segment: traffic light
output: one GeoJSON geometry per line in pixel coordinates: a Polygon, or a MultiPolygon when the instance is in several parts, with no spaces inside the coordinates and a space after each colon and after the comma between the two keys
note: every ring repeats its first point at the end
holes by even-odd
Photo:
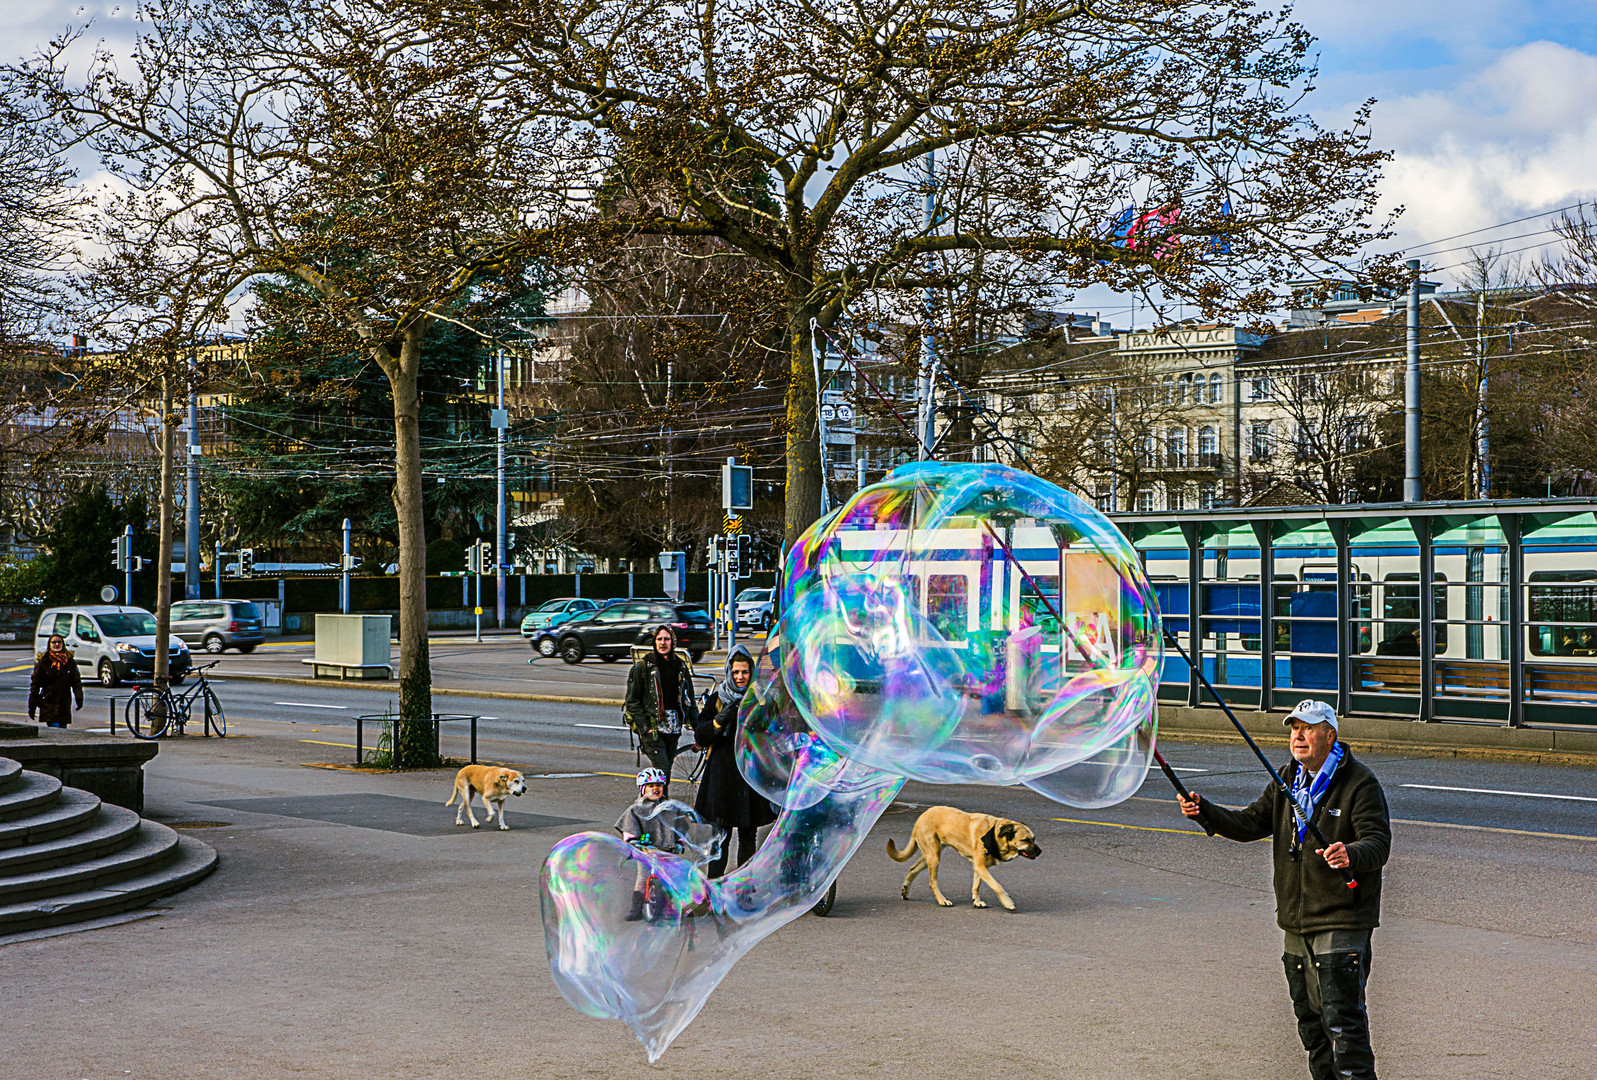
{"type": "Polygon", "coordinates": [[[473,543],[466,548],[466,570],[468,574],[479,575],[483,572],[481,562],[481,550],[479,544],[473,543]]]}
{"type": "Polygon", "coordinates": [[[240,577],[251,577],[254,569],[254,553],[252,548],[241,548],[239,552],[238,569],[240,577]]]}
{"type": "Polygon", "coordinates": [[[484,540],[478,544],[478,553],[479,573],[487,575],[492,573],[497,569],[495,559],[495,546],[493,542],[484,540]]]}
{"type": "Polygon", "coordinates": [[[125,535],[116,537],[113,547],[113,565],[118,572],[127,572],[129,565],[131,538],[125,535]]]}
{"type": "Polygon", "coordinates": [[[352,555],[346,554],[341,556],[340,565],[341,571],[352,571],[358,568],[362,561],[360,557],[352,555]]]}
{"type": "Polygon", "coordinates": [[[735,547],[737,563],[737,576],[741,578],[750,576],[753,571],[750,546],[751,542],[750,537],[743,535],[738,535],[735,539],[735,547]]]}
{"type": "Polygon", "coordinates": [[[728,574],[735,578],[742,576],[741,569],[741,559],[743,548],[740,537],[726,537],[726,548],[725,569],[728,574]]]}

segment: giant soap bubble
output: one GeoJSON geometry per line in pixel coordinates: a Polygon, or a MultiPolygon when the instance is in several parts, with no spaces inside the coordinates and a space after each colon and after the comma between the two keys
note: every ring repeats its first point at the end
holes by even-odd
{"type": "Polygon", "coordinates": [[[783,811],[754,859],[720,879],[709,880],[694,854],[641,853],[663,900],[647,920],[625,920],[640,856],[608,834],[584,833],[558,843],[543,868],[541,896],[551,973],[566,1000],[588,1015],[621,1019],[634,1029],[653,1062],[693,1018],[734,962],[763,938],[809,909],[828,888],[907,778],[933,783],[1023,784],[1067,806],[1104,807],[1128,798],[1143,783],[1154,748],[1161,642],[1156,601],[1132,548],[1111,523],[1082,500],[1037,477],[998,465],[916,463],[899,469],[808,529],[788,555],[782,592],[782,619],[770,634],[740,712],[736,751],[742,775],[783,811]]]}

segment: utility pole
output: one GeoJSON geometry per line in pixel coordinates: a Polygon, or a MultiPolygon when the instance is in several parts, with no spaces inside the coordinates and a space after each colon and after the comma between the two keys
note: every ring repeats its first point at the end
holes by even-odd
{"type": "Polygon", "coordinates": [[[352,525],[350,518],[344,518],[342,525],[342,540],[341,579],[340,606],[342,614],[349,614],[351,605],[350,588],[350,572],[351,538],[352,525]]]}
{"type": "Polygon", "coordinates": [[[133,531],[131,523],[124,528],[126,559],[123,567],[125,576],[125,587],[122,601],[127,605],[132,606],[133,569],[136,564],[135,558],[132,554],[133,536],[133,531]]]}
{"type": "MultiPolygon", "coordinates": [[[[929,460],[932,456],[935,439],[934,369],[935,361],[935,343],[931,324],[935,307],[935,291],[929,284],[924,293],[926,328],[922,340],[922,361],[919,384],[919,405],[917,438],[920,443],[920,460],[929,460]]],[[[931,235],[935,227],[935,151],[928,151],[924,158],[924,181],[926,190],[924,213],[924,225],[927,235],[931,235]]],[[[927,254],[928,277],[935,266],[935,255],[927,254]]]]}
{"type": "Polygon", "coordinates": [[[1486,304],[1486,275],[1484,266],[1477,301],[1477,330],[1476,337],[1479,378],[1477,392],[1477,486],[1476,497],[1483,500],[1490,498],[1489,421],[1487,412],[1488,364],[1485,348],[1484,327],[1486,304]]]}
{"type": "Polygon", "coordinates": [[[197,350],[190,357],[191,374],[188,401],[188,459],[185,504],[185,558],[184,563],[185,599],[196,600],[201,598],[201,575],[199,559],[200,541],[200,489],[199,466],[201,451],[198,428],[197,388],[194,381],[197,374],[198,363],[197,350]]]}
{"type": "MultiPolygon", "coordinates": [[[[819,446],[819,476],[821,484],[821,511],[824,515],[829,509],[829,488],[827,472],[827,429],[824,417],[823,402],[824,386],[822,372],[823,363],[818,338],[817,320],[812,318],[810,322],[810,339],[812,362],[816,388],[816,402],[819,446]]],[[[728,458],[729,464],[734,463],[735,458],[728,458]]]]}
{"type": "Polygon", "coordinates": [[[1421,431],[1418,321],[1419,317],[1419,260],[1411,259],[1405,262],[1411,276],[1407,315],[1405,380],[1405,472],[1403,498],[1408,504],[1422,501],[1420,449],[1421,431]]]}
{"type": "Polygon", "coordinates": [[[493,415],[493,425],[496,430],[496,535],[497,626],[502,630],[506,624],[506,586],[505,565],[507,561],[506,541],[505,456],[508,415],[505,405],[504,388],[505,361],[502,348],[497,354],[497,407],[493,415]]]}

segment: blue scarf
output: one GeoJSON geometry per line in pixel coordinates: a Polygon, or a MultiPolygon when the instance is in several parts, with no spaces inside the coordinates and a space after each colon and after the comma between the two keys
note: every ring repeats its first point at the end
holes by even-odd
{"type": "Polygon", "coordinates": [[[1312,783],[1305,784],[1309,771],[1300,764],[1292,786],[1291,796],[1300,811],[1297,826],[1297,842],[1301,844],[1307,832],[1308,824],[1331,783],[1337,768],[1345,756],[1345,745],[1337,741],[1312,783]]]}

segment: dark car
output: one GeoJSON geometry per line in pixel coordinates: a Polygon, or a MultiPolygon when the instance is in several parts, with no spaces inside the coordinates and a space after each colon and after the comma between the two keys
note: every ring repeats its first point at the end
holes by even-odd
{"type": "Polygon", "coordinates": [[[679,648],[697,663],[712,644],[710,616],[704,608],[695,604],[677,604],[667,601],[630,600],[576,617],[559,628],[558,653],[566,663],[577,664],[590,654],[611,662],[630,656],[634,644],[648,644],[648,632],[658,625],[669,624],[676,630],[679,648]]]}

